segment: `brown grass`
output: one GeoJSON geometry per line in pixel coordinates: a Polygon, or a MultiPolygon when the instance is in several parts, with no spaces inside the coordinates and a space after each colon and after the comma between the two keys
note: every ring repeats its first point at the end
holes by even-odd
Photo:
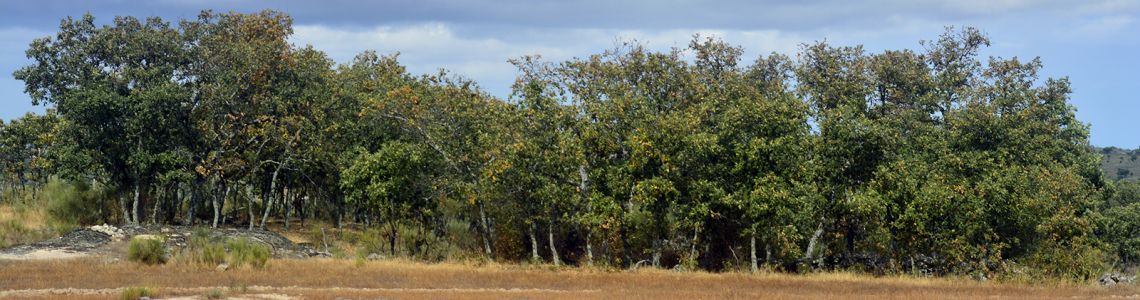
{"type": "Polygon", "coordinates": [[[47,226],[47,219],[44,213],[41,209],[34,209],[28,206],[22,207],[5,206],[0,206],[0,248],[30,243],[57,237],[58,235],[55,231],[43,229],[47,226]]]}
{"type": "Polygon", "coordinates": [[[814,299],[825,298],[866,299],[973,299],[1108,298],[1140,294],[1140,289],[1133,287],[1104,288],[1074,285],[1034,286],[986,283],[957,279],[924,279],[905,277],[871,277],[847,273],[827,273],[806,275],[678,273],[646,269],[638,273],[616,272],[585,268],[550,271],[543,266],[528,268],[512,265],[469,266],[456,263],[426,264],[398,261],[367,262],[364,267],[356,268],[352,261],[315,259],[307,260],[274,260],[270,269],[262,271],[245,268],[221,272],[203,266],[179,264],[148,266],[129,263],[104,264],[101,258],[61,260],[0,261],[0,292],[0,298],[20,296],[10,291],[19,290],[34,299],[104,299],[118,296],[121,290],[103,290],[101,294],[81,294],[102,289],[115,289],[131,286],[156,286],[163,297],[200,295],[208,289],[225,289],[232,297],[246,293],[250,299],[270,293],[305,299],[446,298],[481,299],[522,298],[567,299],[594,298],[670,299],[689,298],[705,299],[716,298],[814,299]],[[60,295],[35,290],[60,288],[81,289],[60,295]],[[242,285],[249,287],[245,293],[239,291],[242,285]]]}
{"type": "Polygon", "coordinates": [[[0,206],[0,221],[17,220],[21,221],[26,226],[30,228],[39,228],[46,227],[47,219],[45,214],[42,209],[37,209],[29,208],[22,210],[9,205],[0,206]]]}

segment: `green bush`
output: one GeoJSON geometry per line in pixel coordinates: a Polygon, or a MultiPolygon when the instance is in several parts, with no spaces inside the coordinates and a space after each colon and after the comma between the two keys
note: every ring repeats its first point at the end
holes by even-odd
{"type": "Polygon", "coordinates": [[[215,265],[226,262],[226,251],[224,245],[220,243],[213,243],[209,241],[210,233],[208,229],[202,228],[197,228],[190,236],[187,243],[188,249],[181,251],[181,255],[185,255],[186,259],[184,262],[200,263],[204,264],[215,265]]]}
{"type": "Polygon", "coordinates": [[[99,208],[104,192],[93,188],[86,182],[78,181],[70,184],[59,181],[52,181],[45,189],[45,195],[48,200],[46,213],[50,222],[59,234],[63,234],[80,227],[98,224],[102,220],[94,206],[99,208]]]}
{"type": "Polygon", "coordinates": [[[262,269],[268,267],[269,252],[269,247],[250,242],[248,238],[243,237],[236,239],[231,239],[227,244],[232,256],[231,265],[235,267],[248,263],[255,268],[262,269]]]}
{"type": "Polygon", "coordinates": [[[227,296],[225,294],[222,290],[216,289],[212,289],[207,291],[206,291],[203,296],[207,299],[223,299],[227,296]]]}
{"type": "Polygon", "coordinates": [[[168,259],[165,246],[163,241],[159,239],[147,238],[133,237],[128,245],[127,256],[128,260],[143,263],[149,265],[162,264],[166,263],[168,259]]]}
{"type": "Polygon", "coordinates": [[[121,299],[126,300],[134,300],[139,299],[143,297],[147,297],[155,294],[155,287],[137,286],[139,287],[129,287],[124,290],[121,295],[121,299]]]}

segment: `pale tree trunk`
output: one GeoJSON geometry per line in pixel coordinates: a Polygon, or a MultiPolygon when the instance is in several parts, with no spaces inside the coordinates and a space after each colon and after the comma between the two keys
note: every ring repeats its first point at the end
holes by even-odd
{"type": "MultiPolygon", "coordinates": [[[[219,205],[216,195],[214,202],[215,210],[215,214],[212,227],[216,229],[220,215],[223,215],[222,209],[224,208],[225,204],[230,192],[230,186],[223,181],[222,184],[225,188],[225,190],[222,194],[221,200],[221,204],[219,205]]],[[[224,224],[225,220],[224,217],[222,223],[224,224]]]]}
{"type": "Polygon", "coordinates": [[[156,218],[159,210],[161,206],[160,205],[164,198],[166,194],[166,188],[160,187],[155,187],[156,192],[157,196],[155,199],[150,220],[150,224],[157,224],[156,218]]]}
{"type": "Polygon", "coordinates": [[[135,184],[133,204],[131,215],[132,217],[131,223],[134,225],[139,225],[139,219],[138,212],[140,193],[140,184],[139,180],[136,180],[135,184]]]}
{"type": "Polygon", "coordinates": [[[751,241],[750,246],[751,246],[750,250],[751,254],[751,269],[752,273],[758,273],[758,260],[756,250],[756,231],[755,233],[756,228],[755,223],[752,227],[752,231],[750,239],[751,241]]]}
{"type": "Polygon", "coordinates": [[[266,222],[271,210],[274,198],[276,185],[276,180],[278,176],[279,172],[287,163],[283,162],[277,165],[279,166],[275,170],[270,182],[269,194],[265,208],[264,214],[260,226],[260,230],[265,230],[266,222]]]}
{"type": "Polygon", "coordinates": [[[290,226],[290,220],[292,216],[294,207],[292,205],[293,201],[296,196],[289,193],[289,188],[284,188],[283,203],[286,210],[285,226],[283,230],[288,231],[290,226]]]}
{"type": "Polygon", "coordinates": [[[594,258],[591,240],[592,238],[592,229],[588,229],[586,240],[587,256],[588,259],[587,264],[588,267],[592,267],[593,265],[594,258]]]}
{"type": "Polygon", "coordinates": [[[662,245],[663,243],[661,237],[655,237],[653,241],[653,245],[654,251],[652,258],[652,265],[654,269],[660,268],[660,262],[662,245]]]}
{"type": "Polygon", "coordinates": [[[804,259],[807,260],[813,258],[813,253],[816,246],[823,231],[823,224],[824,220],[822,219],[818,222],[817,228],[813,234],[812,238],[810,239],[804,259]]]}
{"type": "MultiPolygon", "coordinates": [[[[218,181],[219,180],[215,180],[215,184],[212,185],[214,189],[211,194],[212,196],[212,206],[214,214],[211,227],[213,228],[217,228],[219,217],[221,213],[221,208],[219,205],[219,194],[220,188],[217,187],[218,181]]],[[[224,198],[223,201],[224,204],[224,198]]]]}
{"type": "Polygon", "coordinates": [[[537,248],[538,248],[536,235],[535,234],[535,221],[532,220],[529,227],[528,232],[531,239],[532,253],[532,262],[537,263],[541,261],[537,248]]]}
{"type": "Polygon", "coordinates": [[[126,202],[125,196],[122,190],[120,190],[119,193],[119,200],[122,212],[124,225],[129,225],[130,223],[130,217],[128,208],[126,202]]]}
{"type": "Polygon", "coordinates": [[[550,249],[552,254],[552,260],[555,266],[559,267],[561,262],[559,255],[555,246],[553,231],[553,220],[552,218],[548,220],[548,237],[550,245],[550,249]]]}
{"type": "Polygon", "coordinates": [[[482,226],[484,230],[484,238],[483,238],[485,250],[488,260],[493,261],[493,256],[492,249],[490,245],[490,241],[494,238],[493,231],[491,227],[488,223],[488,219],[485,212],[485,207],[483,201],[479,200],[478,208],[479,210],[482,226]]]}
{"type": "Polygon", "coordinates": [[[691,247],[689,255],[689,263],[695,263],[696,256],[697,252],[697,240],[699,236],[699,229],[698,227],[694,227],[694,232],[693,237],[691,240],[691,247]]]}
{"type": "Polygon", "coordinates": [[[275,198],[277,198],[277,194],[273,188],[272,188],[275,184],[275,182],[271,182],[271,187],[267,194],[264,204],[263,213],[262,218],[258,229],[264,231],[266,227],[267,221],[272,209],[275,202],[275,198]]]}

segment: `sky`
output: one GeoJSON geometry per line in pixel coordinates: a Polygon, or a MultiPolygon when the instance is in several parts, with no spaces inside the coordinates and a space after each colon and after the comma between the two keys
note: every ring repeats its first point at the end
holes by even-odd
{"type": "Polygon", "coordinates": [[[299,46],[312,45],[338,63],[350,62],[357,54],[370,49],[382,54],[400,53],[399,60],[412,74],[435,73],[441,68],[472,79],[494,96],[507,98],[518,71],[507,60],[537,53],[545,60],[557,62],[597,54],[614,47],[615,41],[636,39],[659,51],[685,46],[696,32],[744,47],[746,62],[773,52],[795,56],[801,44],[824,41],[834,46],[862,46],[871,53],[905,49],[923,51],[919,41],[937,39],[947,26],[978,28],[988,34],[993,44],[979,52],[983,62],[992,56],[1028,61],[1039,56],[1045,66],[1039,73],[1042,79],[1068,77],[1072,84],[1071,104],[1076,107],[1078,119],[1091,125],[1090,143],[1102,147],[1140,148],[1140,35],[1140,0],[1029,1],[1025,0],[975,0],[953,1],[893,0],[867,1],[827,0],[785,1],[698,1],[676,0],[634,1],[603,0],[561,1],[482,0],[310,1],[168,0],[147,1],[49,0],[0,0],[0,107],[0,119],[18,118],[29,112],[44,113],[46,106],[32,106],[21,81],[15,80],[10,73],[32,62],[23,53],[34,38],[54,36],[62,19],[91,13],[99,24],[108,24],[114,16],[159,17],[175,25],[182,18],[194,19],[203,10],[249,13],[270,9],[286,12],[294,19],[291,42],[299,46]]]}

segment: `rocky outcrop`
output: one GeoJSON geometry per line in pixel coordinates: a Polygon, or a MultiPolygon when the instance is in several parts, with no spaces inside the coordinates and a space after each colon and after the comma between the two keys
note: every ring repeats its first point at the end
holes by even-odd
{"type": "Polygon", "coordinates": [[[1120,284],[1130,284],[1134,283],[1137,278],[1135,275],[1131,276],[1124,275],[1118,272],[1110,272],[1102,275],[1097,281],[1099,285],[1111,287],[1120,284]]]}
{"type": "MultiPolygon", "coordinates": [[[[22,255],[33,252],[59,250],[78,253],[88,252],[100,246],[115,241],[127,240],[131,237],[140,236],[151,236],[164,239],[167,248],[174,249],[186,246],[187,241],[197,227],[154,225],[130,225],[117,227],[108,225],[97,225],[90,228],[82,228],[74,230],[61,237],[34,243],[22,245],[0,250],[0,254],[22,255]]],[[[208,229],[208,239],[212,242],[218,242],[223,243],[232,238],[247,238],[250,242],[268,246],[271,250],[271,255],[275,258],[287,258],[296,259],[331,256],[326,252],[320,251],[304,245],[299,245],[276,233],[268,231],[236,229],[208,229]]]]}

